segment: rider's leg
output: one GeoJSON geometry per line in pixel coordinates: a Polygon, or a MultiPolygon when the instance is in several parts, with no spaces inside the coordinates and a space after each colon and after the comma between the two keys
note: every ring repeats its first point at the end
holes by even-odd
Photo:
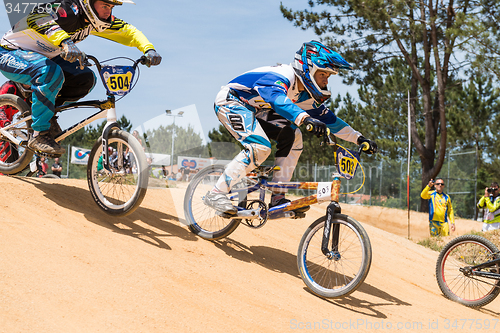
{"type": "Polygon", "coordinates": [[[81,69],[77,63],[71,63],[63,59],[59,55],[51,60],[61,67],[64,74],[65,81],[56,99],[55,104],[56,106],[60,106],[67,102],[75,102],[82,98],[92,91],[96,82],[96,77],[93,71],[87,67],[81,69]]]}
{"type": "Polygon", "coordinates": [[[206,203],[211,206],[220,211],[229,214],[234,214],[238,211],[232,205],[230,200],[222,194],[228,193],[234,185],[249,172],[266,160],[271,151],[271,144],[266,134],[255,117],[255,111],[248,108],[244,104],[228,95],[229,89],[225,88],[218,94],[215,105],[215,111],[220,121],[228,130],[245,148],[230,162],[212,190],[207,196],[206,203]]]}
{"type": "Polygon", "coordinates": [[[29,141],[28,146],[35,150],[55,154],[62,154],[66,151],[50,137],[48,131],[50,127],[50,120],[54,114],[54,101],[64,81],[64,77],[61,68],[56,64],[47,58],[37,53],[19,50],[8,51],[0,47],[0,70],[8,79],[25,84],[31,85],[32,91],[32,128],[34,131],[34,137],[29,141]]]}
{"type": "MultiPolygon", "coordinates": [[[[272,110],[259,113],[257,117],[262,127],[270,139],[277,141],[277,151],[275,155],[275,165],[280,167],[280,171],[275,171],[273,175],[273,182],[288,182],[291,178],[303,148],[302,139],[302,135],[299,129],[289,121],[272,110]]],[[[286,189],[273,188],[272,193],[270,206],[274,206],[288,202],[290,201],[285,198],[286,189]]]]}

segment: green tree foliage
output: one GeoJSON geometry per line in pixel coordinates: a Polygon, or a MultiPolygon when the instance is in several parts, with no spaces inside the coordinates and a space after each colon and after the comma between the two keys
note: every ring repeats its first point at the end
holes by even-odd
{"type": "Polygon", "coordinates": [[[207,154],[206,149],[202,144],[202,139],[200,135],[194,131],[193,127],[189,126],[188,129],[174,125],[164,126],[163,125],[156,129],[147,131],[144,136],[143,145],[145,145],[148,152],[164,154],[170,155],[172,151],[172,136],[174,133],[174,165],[176,162],[176,157],[180,155],[191,154],[189,155],[207,157],[208,153],[207,154]]]}
{"type": "Polygon", "coordinates": [[[498,9],[500,5],[500,0],[479,0],[478,5],[481,9],[481,14],[476,17],[467,16],[464,20],[468,22],[460,27],[460,33],[467,37],[466,41],[459,46],[467,55],[467,59],[473,61],[474,65],[477,67],[494,74],[497,78],[500,78],[500,31],[498,24],[500,21],[500,13],[498,9]]]}
{"type": "Polygon", "coordinates": [[[219,159],[228,160],[233,158],[244,148],[231,134],[221,123],[218,128],[213,130],[209,131],[208,136],[211,141],[208,146],[210,156],[219,159]]]}

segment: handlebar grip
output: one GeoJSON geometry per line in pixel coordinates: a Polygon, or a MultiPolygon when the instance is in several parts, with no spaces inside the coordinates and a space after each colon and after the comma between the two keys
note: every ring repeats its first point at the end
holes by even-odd
{"type": "Polygon", "coordinates": [[[368,142],[363,142],[361,145],[361,150],[364,151],[369,150],[370,146],[368,142]]]}
{"type": "MultiPolygon", "coordinates": [[[[311,124],[307,124],[309,125],[306,125],[306,130],[310,132],[313,130],[313,126],[311,124]]],[[[330,130],[327,126],[325,134],[327,136],[331,135],[330,134],[330,130]]]]}

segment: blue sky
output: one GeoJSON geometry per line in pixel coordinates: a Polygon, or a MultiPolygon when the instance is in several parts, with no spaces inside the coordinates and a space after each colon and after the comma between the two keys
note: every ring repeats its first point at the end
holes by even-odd
{"type": "MultiPolygon", "coordinates": [[[[206,1],[164,0],[160,1],[136,0],[136,5],[126,4],[114,9],[113,14],[135,26],[144,33],[163,57],[163,63],[157,67],[142,67],[139,82],[133,91],[117,104],[118,117],[124,114],[138,128],[145,123],[170,124],[173,118],[164,116],[166,108],[172,110],[174,114],[181,110],[185,111],[183,118],[176,118],[176,125],[185,126],[191,125],[206,137],[208,131],[220,125],[213,110],[214,99],[221,87],[239,74],[257,67],[291,62],[295,53],[303,42],[318,38],[312,30],[304,31],[295,27],[283,17],[279,9],[280,3],[297,10],[308,8],[307,0],[216,0],[206,1]]],[[[78,44],[80,49],[101,59],[123,56],[137,58],[142,54],[138,50],[90,35],[84,42],[78,44]]],[[[75,110],[63,113],[58,120],[64,129],[95,111],[75,110]]],[[[348,91],[356,96],[355,88],[343,85],[339,77],[331,77],[329,86],[334,96],[338,93],[344,94],[348,91]]],[[[105,98],[104,87],[99,81],[88,98],[95,99],[105,98]]],[[[3,9],[0,13],[0,34],[11,28],[6,13],[3,9]]]]}

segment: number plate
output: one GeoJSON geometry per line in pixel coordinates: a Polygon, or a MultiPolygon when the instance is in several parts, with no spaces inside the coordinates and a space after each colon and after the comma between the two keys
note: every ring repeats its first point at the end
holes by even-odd
{"type": "Polygon", "coordinates": [[[126,94],[130,91],[135,71],[132,66],[103,66],[101,72],[101,76],[109,93],[115,95],[119,95],[121,96],[126,94]]]}
{"type": "Polygon", "coordinates": [[[317,198],[318,202],[331,201],[331,193],[332,183],[330,182],[318,182],[317,194],[317,198]]]}
{"type": "Polygon", "coordinates": [[[339,174],[343,177],[347,179],[352,179],[355,175],[359,162],[359,155],[357,152],[346,149],[339,147],[337,151],[337,169],[339,174]]]}

